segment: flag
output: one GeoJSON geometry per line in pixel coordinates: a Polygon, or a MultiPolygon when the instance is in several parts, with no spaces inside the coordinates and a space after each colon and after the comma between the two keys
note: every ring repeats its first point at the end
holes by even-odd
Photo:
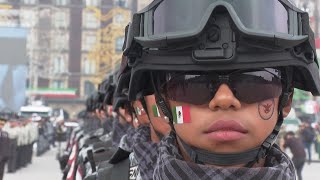
{"type": "Polygon", "coordinates": [[[141,115],[142,113],[141,114],[141,109],[138,107],[136,107],[136,113],[137,115],[141,115]]]}
{"type": "Polygon", "coordinates": [[[158,109],[157,105],[153,105],[152,108],[153,113],[154,117],[160,117],[159,109],[158,109]]]}
{"type": "Polygon", "coordinates": [[[75,180],[83,180],[84,176],[83,178],[83,172],[80,166],[79,165],[76,173],[76,177],[75,180]]]}
{"type": "Polygon", "coordinates": [[[75,161],[73,161],[69,170],[67,176],[66,180],[75,180],[74,172],[75,166],[75,161]]]}
{"type": "Polygon", "coordinates": [[[172,113],[173,111],[173,120],[175,124],[189,123],[191,122],[190,115],[190,107],[188,106],[176,106],[175,108],[174,106],[172,113]]]}

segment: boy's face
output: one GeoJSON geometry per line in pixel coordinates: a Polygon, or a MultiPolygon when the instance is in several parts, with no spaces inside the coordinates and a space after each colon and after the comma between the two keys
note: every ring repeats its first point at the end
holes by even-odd
{"type": "Polygon", "coordinates": [[[101,121],[101,114],[99,109],[95,109],[95,114],[101,121]]]}
{"type": "Polygon", "coordinates": [[[110,117],[112,117],[112,111],[113,113],[112,109],[112,106],[110,105],[106,105],[107,111],[107,115],[110,117]]]}
{"type": "Polygon", "coordinates": [[[171,129],[169,124],[168,123],[164,118],[164,116],[159,108],[160,117],[156,117],[153,112],[153,108],[156,104],[155,96],[153,95],[148,95],[150,96],[145,96],[144,98],[146,102],[148,111],[149,113],[150,120],[155,131],[156,131],[162,134],[162,135],[166,135],[170,133],[171,129]]]}
{"type": "Polygon", "coordinates": [[[105,110],[99,110],[100,116],[103,121],[106,117],[106,115],[105,110]]]}
{"type": "MultiPolygon", "coordinates": [[[[239,101],[233,94],[228,85],[222,83],[219,87],[216,93],[209,103],[205,105],[193,105],[169,100],[169,102],[171,107],[182,106],[189,107],[190,111],[190,123],[176,124],[175,125],[176,132],[183,141],[191,146],[217,153],[233,153],[245,151],[261,145],[274,128],[278,118],[278,106],[279,98],[274,98],[251,104],[246,104],[239,101]]],[[[284,109],[284,116],[287,116],[290,110],[291,99],[288,104],[284,109]]]]}
{"type": "Polygon", "coordinates": [[[120,115],[119,119],[120,118],[124,117],[126,119],[122,119],[124,120],[128,123],[132,123],[132,117],[128,109],[126,108],[120,107],[119,109],[119,113],[123,116],[121,117],[120,115]]]}

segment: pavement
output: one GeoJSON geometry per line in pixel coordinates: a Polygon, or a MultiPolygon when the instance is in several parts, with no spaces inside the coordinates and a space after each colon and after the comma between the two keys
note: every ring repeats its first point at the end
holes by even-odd
{"type": "MultiPolygon", "coordinates": [[[[302,176],[303,180],[319,180],[320,178],[320,162],[319,155],[315,152],[314,148],[315,149],[313,145],[312,147],[312,154],[311,158],[312,160],[310,164],[306,162],[304,165],[302,172],[302,176]]],[[[286,153],[291,157],[292,157],[292,155],[289,149],[286,149],[285,152],[286,153]]]]}
{"type": "Polygon", "coordinates": [[[34,156],[31,164],[23,168],[18,170],[14,173],[7,173],[5,172],[3,180],[61,180],[62,178],[62,174],[60,171],[60,169],[58,161],[56,160],[57,148],[50,148],[52,149],[48,151],[39,157],[34,156]]]}
{"type": "MultiPolygon", "coordinates": [[[[61,180],[62,178],[62,174],[60,171],[59,164],[57,160],[56,161],[57,148],[54,148],[39,157],[34,156],[33,161],[33,163],[24,168],[21,169],[14,173],[5,173],[4,178],[4,180],[61,180]]],[[[313,159],[314,161],[309,164],[305,163],[302,174],[303,176],[303,180],[319,180],[320,178],[320,162],[317,154],[313,153],[313,159]]],[[[289,155],[290,157],[290,152],[286,151],[289,155]]]]}

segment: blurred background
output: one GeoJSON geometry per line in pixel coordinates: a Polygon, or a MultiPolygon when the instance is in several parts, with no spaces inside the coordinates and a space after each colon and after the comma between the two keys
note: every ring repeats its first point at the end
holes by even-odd
{"type": "MultiPolygon", "coordinates": [[[[19,117],[32,118],[32,121],[38,121],[38,117],[45,118],[55,126],[57,121],[73,121],[85,108],[85,99],[96,91],[99,83],[119,66],[124,38],[124,28],[131,19],[132,14],[144,8],[152,0],[0,0],[0,113],[9,120],[19,117]]],[[[320,98],[314,98],[310,93],[295,89],[293,108],[289,116],[285,121],[283,130],[298,132],[305,122],[310,124],[313,129],[319,130],[320,111],[319,113],[320,98]]],[[[311,26],[315,33],[317,53],[320,58],[320,0],[289,0],[303,10],[309,13],[311,26]]],[[[41,163],[49,163],[44,159],[55,154],[49,151],[43,159],[36,159],[33,169],[42,168],[41,163]]],[[[320,164],[305,166],[306,172],[311,172],[309,178],[315,177],[320,164]]],[[[50,172],[55,170],[55,174],[48,179],[57,179],[59,172],[58,165],[47,165],[50,172]]],[[[3,179],[21,179],[15,174],[9,174],[3,179]]],[[[314,163],[319,160],[319,155],[315,149],[313,159],[314,163]]],[[[50,144],[41,153],[50,149],[50,144]]],[[[30,174],[35,172],[30,170],[30,174]]],[[[318,143],[313,145],[317,147],[318,143]]]]}

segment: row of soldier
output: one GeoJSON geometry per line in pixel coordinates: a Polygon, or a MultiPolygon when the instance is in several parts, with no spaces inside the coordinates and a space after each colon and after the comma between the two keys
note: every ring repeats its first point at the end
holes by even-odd
{"type": "MultiPolygon", "coordinates": [[[[136,94],[136,100],[132,101],[128,101],[128,90],[130,79],[130,71],[124,64],[122,67],[114,74],[105,79],[99,86],[98,91],[87,99],[86,104],[86,113],[81,117],[80,126],[74,129],[68,141],[64,155],[59,158],[61,170],[63,171],[63,179],[72,180],[84,179],[88,180],[95,179],[152,179],[153,168],[152,164],[156,162],[158,141],[165,135],[169,133],[170,127],[166,118],[161,118],[159,110],[155,102],[155,98],[152,94],[151,86],[136,94]]],[[[123,64],[127,61],[123,56],[123,64]]]]}
{"type": "Polygon", "coordinates": [[[8,173],[13,173],[21,168],[26,166],[32,163],[32,159],[34,146],[36,143],[36,151],[35,153],[38,157],[50,149],[50,139],[51,135],[48,130],[50,126],[47,125],[51,123],[47,118],[43,118],[39,116],[35,116],[28,118],[19,117],[12,113],[6,115],[1,117],[1,124],[0,128],[1,132],[7,136],[7,140],[1,140],[1,168],[2,176],[6,166],[8,173]]]}

